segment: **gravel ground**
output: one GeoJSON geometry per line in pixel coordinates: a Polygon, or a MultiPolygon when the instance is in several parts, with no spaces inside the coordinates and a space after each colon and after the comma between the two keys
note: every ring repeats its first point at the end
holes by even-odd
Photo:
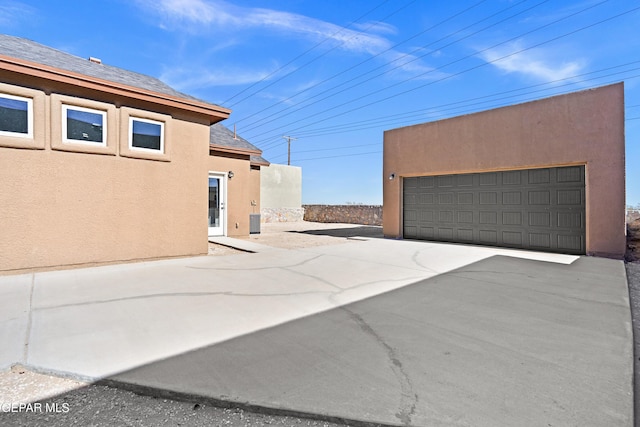
{"type": "Polygon", "coordinates": [[[636,425],[640,425],[640,218],[629,222],[627,228],[627,250],[625,258],[626,262],[625,265],[628,280],[634,342],[634,408],[636,425]]]}
{"type": "MultiPolygon", "coordinates": [[[[208,427],[215,426],[243,427],[248,426],[287,426],[335,427],[347,425],[305,418],[269,415],[238,409],[224,409],[200,402],[184,402],[138,395],[128,391],[37,373],[20,366],[14,366],[10,371],[0,372],[0,426],[40,427],[95,426],[133,426],[137,427],[178,426],[208,427]]],[[[370,237],[382,237],[381,227],[372,227],[347,224],[327,224],[301,222],[297,223],[284,223],[262,224],[261,234],[251,235],[248,239],[254,242],[280,248],[301,248],[345,243],[347,239],[362,235],[370,237]]],[[[223,256],[247,253],[231,248],[209,243],[209,256],[223,256]]]]}
{"type": "Polygon", "coordinates": [[[308,419],[268,415],[248,412],[241,409],[224,409],[196,402],[183,402],[138,395],[131,392],[103,386],[90,385],[55,396],[49,399],[41,400],[29,407],[23,408],[21,412],[0,412],[0,425],[21,427],[116,426],[149,427],[154,426],[191,426],[196,427],[227,426],[231,427],[260,426],[287,426],[338,427],[338,424],[308,419]]]}

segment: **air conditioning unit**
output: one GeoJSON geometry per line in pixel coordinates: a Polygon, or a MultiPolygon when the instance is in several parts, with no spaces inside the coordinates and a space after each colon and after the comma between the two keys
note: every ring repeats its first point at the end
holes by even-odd
{"type": "Polygon", "coordinates": [[[250,214],[250,234],[260,234],[260,223],[261,219],[260,214],[250,214]]]}

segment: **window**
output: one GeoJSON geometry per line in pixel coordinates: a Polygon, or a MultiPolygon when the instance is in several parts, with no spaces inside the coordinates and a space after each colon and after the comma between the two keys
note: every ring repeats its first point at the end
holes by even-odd
{"type": "Polygon", "coordinates": [[[171,161],[172,142],[171,140],[173,121],[172,116],[145,110],[123,106],[120,107],[119,146],[119,155],[125,157],[148,160],[167,162],[171,161]]]}
{"type": "Polygon", "coordinates": [[[102,111],[75,106],[66,105],[62,104],[62,129],[63,141],[67,143],[79,143],[94,144],[100,146],[107,146],[107,129],[106,125],[107,117],[106,111],[102,111]]]}
{"type": "Polygon", "coordinates": [[[155,151],[162,153],[164,153],[164,123],[153,120],[131,117],[129,119],[129,147],[134,150],[155,151]]]}
{"type": "Polygon", "coordinates": [[[21,137],[26,138],[33,138],[33,99],[4,94],[0,94],[0,135],[5,136],[21,137]]]}

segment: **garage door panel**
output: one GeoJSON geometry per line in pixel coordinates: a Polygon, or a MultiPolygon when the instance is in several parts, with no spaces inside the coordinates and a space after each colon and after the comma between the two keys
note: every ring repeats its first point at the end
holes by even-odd
{"type": "Polygon", "coordinates": [[[585,254],[585,207],[584,166],[553,168],[428,177],[406,178],[413,183],[403,190],[404,199],[403,204],[405,237],[422,239],[485,244],[519,248],[585,254]]]}
{"type": "Polygon", "coordinates": [[[543,227],[547,228],[551,226],[551,219],[550,212],[529,212],[529,227],[543,227]]]}
{"type": "Polygon", "coordinates": [[[435,238],[435,229],[432,227],[420,227],[419,230],[419,237],[422,239],[431,239],[435,238]]]}
{"type": "Polygon", "coordinates": [[[422,177],[418,178],[413,178],[416,179],[416,187],[423,188],[434,188],[435,186],[435,177],[422,177]]]}
{"type": "Polygon", "coordinates": [[[546,190],[544,191],[529,191],[528,194],[529,206],[543,205],[551,205],[551,196],[550,191],[546,190]]]}
{"type": "Polygon", "coordinates": [[[531,247],[541,249],[551,249],[551,237],[549,233],[529,233],[529,242],[531,247]]]}
{"type": "Polygon", "coordinates": [[[474,218],[473,211],[458,211],[458,221],[456,221],[460,224],[473,224],[474,222],[474,218]]]}
{"type": "Polygon", "coordinates": [[[498,240],[497,238],[498,234],[496,230],[492,230],[482,229],[484,230],[479,230],[479,242],[481,243],[495,245],[493,244],[497,244],[498,240]]]}
{"type": "Polygon", "coordinates": [[[480,213],[479,211],[479,224],[484,224],[482,225],[490,224],[497,225],[497,212],[493,211],[489,212],[485,211],[481,211],[480,213]]]}
{"type": "Polygon", "coordinates": [[[479,203],[482,205],[496,205],[498,201],[498,194],[495,192],[480,192],[479,195],[479,203]]]}
{"type": "Polygon", "coordinates": [[[470,242],[474,240],[474,236],[473,229],[458,229],[457,232],[457,240],[462,241],[470,242]]]}
{"type": "Polygon", "coordinates": [[[523,232],[513,231],[502,231],[502,240],[505,246],[511,246],[520,247],[523,243],[523,232]]]}
{"type": "Polygon", "coordinates": [[[497,173],[484,173],[479,175],[479,182],[480,186],[496,186],[498,182],[498,177],[497,173]]]}
{"type": "Polygon", "coordinates": [[[422,205],[431,205],[436,204],[435,201],[435,194],[433,193],[423,193],[425,194],[420,194],[418,197],[419,203],[422,205]]]}
{"type": "Polygon", "coordinates": [[[571,251],[579,251],[583,244],[583,239],[581,236],[569,235],[558,235],[558,248],[562,250],[571,251]]]}
{"type": "Polygon", "coordinates": [[[438,196],[438,203],[441,205],[446,205],[455,204],[455,200],[456,200],[454,193],[450,192],[446,192],[448,193],[440,193],[438,196]]]}
{"type": "Polygon", "coordinates": [[[550,169],[539,169],[535,170],[528,170],[528,184],[550,184],[550,169]]]}
{"type": "Polygon", "coordinates": [[[578,183],[583,181],[582,167],[577,166],[575,167],[568,167],[557,169],[557,183],[578,183]]]}
{"type": "Polygon", "coordinates": [[[521,185],[522,183],[522,177],[523,171],[508,171],[502,173],[502,184],[505,185],[521,185]]]}
{"type": "Polygon", "coordinates": [[[461,193],[457,193],[457,203],[460,205],[469,205],[474,203],[474,195],[473,193],[465,192],[459,192],[461,193]]]}
{"type": "Polygon", "coordinates": [[[522,205],[522,192],[518,191],[504,191],[502,194],[502,204],[505,205],[522,205]]]}
{"type": "Polygon", "coordinates": [[[582,216],[581,212],[558,212],[557,217],[557,226],[560,228],[571,228],[569,229],[583,228],[583,223],[582,216]]]}
{"type": "Polygon", "coordinates": [[[453,223],[454,221],[454,212],[452,211],[440,211],[439,214],[439,222],[442,223],[453,223]]]}
{"type": "Polygon", "coordinates": [[[474,176],[471,174],[465,174],[463,175],[457,175],[457,187],[470,187],[474,185],[474,176]]]}
{"type": "Polygon", "coordinates": [[[451,188],[455,186],[456,182],[456,177],[454,176],[439,176],[437,179],[437,184],[438,188],[451,188]]]}
{"type": "Polygon", "coordinates": [[[523,225],[522,222],[522,214],[519,212],[503,212],[502,215],[502,225],[523,225]]]}
{"type": "Polygon", "coordinates": [[[582,195],[579,189],[573,190],[557,190],[557,201],[558,205],[582,205],[582,195]]]}

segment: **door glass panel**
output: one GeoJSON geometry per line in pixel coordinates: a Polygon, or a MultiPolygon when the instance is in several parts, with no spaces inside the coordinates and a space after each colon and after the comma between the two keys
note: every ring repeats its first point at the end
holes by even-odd
{"type": "Polygon", "coordinates": [[[220,192],[219,179],[215,178],[209,177],[209,206],[208,221],[209,227],[220,227],[220,192]]]}

